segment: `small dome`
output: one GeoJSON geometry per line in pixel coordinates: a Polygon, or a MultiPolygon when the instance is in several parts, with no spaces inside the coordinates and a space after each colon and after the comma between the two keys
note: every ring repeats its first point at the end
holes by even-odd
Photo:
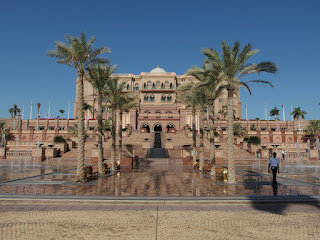
{"type": "Polygon", "coordinates": [[[150,73],[166,73],[166,71],[158,66],[158,67],[151,70],[150,73]]]}

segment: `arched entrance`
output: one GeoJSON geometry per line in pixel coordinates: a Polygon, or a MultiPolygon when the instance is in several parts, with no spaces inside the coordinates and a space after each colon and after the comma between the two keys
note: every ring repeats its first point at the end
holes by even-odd
{"type": "Polygon", "coordinates": [[[154,129],[154,132],[162,132],[162,128],[161,124],[157,123],[154,125],[153,131],[154,129]]]}
{"type": "Polygon", "coordinates": [[[147,123],[143,123],[141,126],[141,130],[142,134],[143,132],[148,133],[150,133],[150,127],[147,123]]]}
{"type": "Polygon", "coordinates": [[[167,123],[166,130],[167,133],[175,132],[175,128],[174,124],[170,123],[168,125],[167,123]]]}

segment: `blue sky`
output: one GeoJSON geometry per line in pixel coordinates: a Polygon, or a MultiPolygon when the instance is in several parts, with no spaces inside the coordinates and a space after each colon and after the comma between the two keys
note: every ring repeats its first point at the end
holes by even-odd
{"type": "MultiPolygon", "coordinates": [[[[48,110],[48,102],[51,101],[51,114],[56,117],[60,108],[67,112],[68,101],[70,101],[72,114],[75,95],[76,71],[68,66],[60,65],[45,55],[46,51],[54,48],[53,41],[64,41],[64,34],[74,36],[85,30],[89,36],[97,36],[95,46],[109,46],[113,52],[108,55],[113,64],[118,65],[117,73],[130,73],[137,74],[150,70],[158,65],[167,71],[181,74],[194,65],[201,65],[203,58],[200,52],[201,48],[211,47],[219,51],[221,41],[225,40],[230,44],[239,39],[243,45],[250,43],[260,51],[251,61],[274,61],[279,67],[279,72],[274,75],[262,75],[263,78],[272,82],[276,88],[256,84],[252,85],[253,93],[251,97],[245,90],[241,90],[241,100],[243,104],[243,119],[245,115],[245,105],[247,101],[249,118],[264,118],[265,102],[269,110],[275,106],[280,110],[283,103],[286,111],[286,119],[290,119],[290,107],[300,107],[307,112],[306,119],[320,119],[319,73],[320,37],[320,0],[298,1],[288,0],[276,1],[239,0],[219,1],[173,1],[138,1],[99,1],[95,0],[87,1],[76,0],[60,1],[17,1],[2,0],[0,7],[0,24],[1,28],[0,47],[1,52],[0,63],[1,74],[0,119],[9,117],[8,109],[15,103],[21,108],[25,106],[24,118],[29,118],[30,102],[41,102],[42,118],[48,110]]],[[[35,103],[32,117],[35,118],[35,103]]]]}

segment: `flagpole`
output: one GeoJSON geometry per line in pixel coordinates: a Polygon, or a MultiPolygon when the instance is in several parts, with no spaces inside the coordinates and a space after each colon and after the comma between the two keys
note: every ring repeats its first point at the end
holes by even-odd
{"type": "Polygon", "coordinates": [[[50,118],[50,101],[49,101],[48,114],[48,118],[50,118]]]}
{"type": "Polygon", "coordinates": [[[285,114],[284,105],[282,103],[283,115],[283,121],[285,121],[285,114]]]}
{"type": "Polygon", "coordinates": [[[246,120],[248,120],[247,105],[247,101],[246,104],[246,120]]]}
{"type": "Polygon", "coordinates": [[[21,119],[23,120],[24,116],[24,106],[23,104],[22,113],[21,119]]]}
{"type": "Polygon", "coordinates": [[[70,101],[68,101],[68,119],[69,121],[70,108],[70,101]]]}
{"type": "Polygon", "coordinates": [[[32,101],[31,101],[30,114],[30,121],[32,118],[32,101]]]}
{"type": "MultiPolygon", "coordinates": [[[[289,114],[291,114],[293,110],[291,105],[291,113],[289,114]]],[[[291,118],[293,122],[293,115],[291,115],[291,118]]]]}
{"type": "Polygon", "coordinates": [[[265,120],[268,120],[267,113],[267,106],[265,102],[265,120]]]}

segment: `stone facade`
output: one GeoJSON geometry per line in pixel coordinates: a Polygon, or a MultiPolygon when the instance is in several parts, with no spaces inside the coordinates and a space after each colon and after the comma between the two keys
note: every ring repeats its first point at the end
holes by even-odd
{"type": "MultiPolygon", "coordinates": [[[[167,72],[161,68],[157,67],[149,72],[143,72],[139,75],[127,74],[117,74],[121,81],[126,82],[123,92],[134,92],[137,96],[137,107],[128,112],[123,115],[123,122],[124,126],[129,125],[135,130],[146,131],[150,132],[154,130],[159,131],[167,131],[181,130],[186,126],[191,126],[191,110],[186,108],[186,106],[177,99],[177,87],[188,82],[195,82],[199,81],[192,76],[182,75],[178,75],[173,72],[167,72]]],[[[84,83],[84,97],[86,102],[92,106],[94,106],[94,112],[86,111],[86,118],[93,119],[95,118],[94,113],[97,108],[97,103],[94,96],[94,91],[91,85],[86,80],[84,83]]],[[[227,93],[223,92],[222,96],[215,101],[215,118],[224,118],[218,113],[227,102],[227,93]]],[[[242,115],[240,97],[239,93],[234,96],[234,104],[237,118],[241,119],[242,115]]],[[[103,116],[104,119],[111,119],[111,114],[105,109],[103,116]]],[[[74,115],[76,118],[77,112],[77,98],[74,105],[74,115]]],[[[196,126],[199,130],[199,112],[197,112],[196,121],[196,126]]]]}

